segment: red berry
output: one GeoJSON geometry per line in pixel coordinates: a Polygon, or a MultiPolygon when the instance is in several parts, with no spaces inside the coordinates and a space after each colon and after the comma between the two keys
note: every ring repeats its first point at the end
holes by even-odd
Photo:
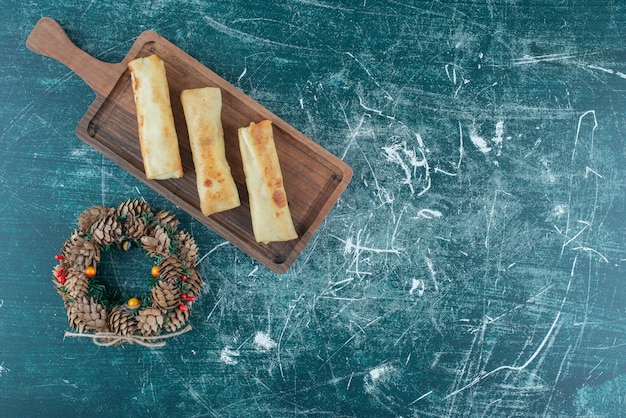
{"type": "Polygon", "coordinates": [[[186,310],[186,306],[182,303],[179,304],[179,309],[183,312],[187,311],[186,310]]]}
{"type": "Polygon", "coordinates": [[[187,280],[187,276],[185,275],[184,275],[181,277],[181,281],[184,282],[188,281],[187,280]]]}
{"type": "Polygon", "coordinates": [[[195,297],[193,296],[187,296],[186,299],[187,301],[191,302],[195,301],[195,297]]]}
{"type": "Polygon", "coordinates": [[[56,254],[55,257],[55,259],[61,261],[59,260],[63,260],[65,259],[63,255],[59,254],[56,254]]]}
{"type": "Polygon", "coordinates": [[[62,276],[58,278],[58,282],[62,285],[65,284],[66,280],[66,276],[62,276]]]}
{"type": "Polygon", "coordinates": [[[57,278],[59,278],[63,276],[64,270],[63,268],[59,268],[61,269],[57,270],[55,274],[57,278]]]}
{"type": "Polygon", "coordinates": [[[185,300],[189,300],[188,299],[186,294],[182,294],[181,297],[181,299],[187,301],[185,300]]]}

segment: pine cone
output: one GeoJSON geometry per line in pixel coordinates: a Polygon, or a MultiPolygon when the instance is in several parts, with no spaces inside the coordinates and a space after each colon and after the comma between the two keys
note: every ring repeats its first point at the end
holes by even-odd
{"type": "Polygon", "coordinates": [[[183,311],[177,308],[168,313],[163,329],[168,332],[172,332],[176,331],[180,328],[186,323],[188,319],[190,314],[190,310],[188,308],[183,311]]]}
{"type": "Polygon", "coordinates": [[[197,270],[194,269],[189,272],[187,280],[187,289],[186,294],[189,296],[197,297],[200,293],[202,285],[202,279],[197,270]]]}
{"type": "Polygon", "coordinates": [[[91,229],[93,240],[99,244],[104,245],[109,245],[119,240],[122,235],[122,228],[115,215],[111,215],[103,218],[95,223],[94,224],[91,229]]]}
{"type": "Polygon", "coordinates": [[[176,230],[179,224],[179,222],[176,218],[174,213],[164,210],[160,210],[155,216],[155,222],[160,225],[166,228],[170,228],[172,230],[176,230]]]}
{"type": "Polygon", "coordinates": [[[169,247],[170,249],[171,240],[164,228],[160,226],[156,226],[152,232],[152,236],[145,236],[141,237],[142,246],[148,253],[152,257],[159,256],[167,256],[170,254],[169,247]]]}
{"type": "Polygon", "coordinates": [[[150,205],[146,202],[142,200],[132,200],[128,199],[120,204],[117,209],[117,215],[122,218],[134,218],[139,216],[143,214],[151,214],[152,212],[150,205]]]}
{"type": "Polygon", "coordinates": [[[145,235],[148,230],[149,226],[147,221],[144,217],[138,216],[140,217],[127,217],[125,221],[124,226],[125,236],[132,239],[137,240],[141,239],[145,235]]]}
{"type": "Polygon", "coordinates": [[[198,251],[198,247],[191,235],[184,231],[182,231],[175,235],[175,239],[181,244],[177,249],[177,253],[183,262],[185,266],[190,267],[194,267],[197,262],[198,251]]]}
{"type": "Polygon", "coordinates": [[[69,305],[68,312],[68,318],[70,326],[80,332],[93,331],[108,331],[107,312],[103,306],[98,303],[92,298],[83,297],[80,299],[76,300],[69,305]]]}
{"type": "Polygon", "coordinates": [[[135,316],[130,313],[125,309],[120,306],[113,309],[109,317],[109,325],[111,332],[124,336],[129,335],[133,335],[137,331],[138,327],[138,322],[135,316]]]}
{"type": "Polygon", "coordinates": [[[156,305],[164,310],[172,309],[177,307],[180,302],[181,294],[180,290],[175,284],[162,281],[159,281],[156,286],[152,289],[151,294],[152,299],[156,305]]]}
{"type": "Polygon", "coordinates": [[[79,232],[75,230],[70,237],[65,242],[62,250],[62,254],[67,262],[80,270],[84,270],[87,266],[96,265],[100,260],[100,247],[97,245],[81,236],[79,232]]]}
{"type": "Polygon", "coordinates": [[[154,256],[156,253],[156,248],[158,245],[158,240],[155,238],[151,236],[144,236],[140,238],[141,243],[144,250],[149,253],[150,256],[154,256]]]}
{"type": "Polygon", "coordinates": [[[78,227],[82,234],[87,234],[91,229],[94,223],[107,216],[113,214],[113,209],[102,206],[95,206],[84,211],[79,215],[78,222],[78,227]]]}
{"type": "Polygon", "coordinates": [[[67,271],[67,275],[65,283],[65,287],[67,294],[71,299],[76,300],[81,299],[87,294],[89,287],[89,282],[86,276],[82,272],[72,268],[67,271]]]}
{"type": "Polygon", "coordinates": [[[172,283],[176,283],[183,275],[183,266],[181,261],[177,257],[173,256],[169,256],[161,259],[159,266],[159,277],[164,281],[172,283]]]}
{"type": "Polygon", "coordinates": [[[138,330],[140,334],[144,336],[157,335],[164,322],[163,313],[159,308],[149,307],[139,311],[136,317],[138,330]]]}

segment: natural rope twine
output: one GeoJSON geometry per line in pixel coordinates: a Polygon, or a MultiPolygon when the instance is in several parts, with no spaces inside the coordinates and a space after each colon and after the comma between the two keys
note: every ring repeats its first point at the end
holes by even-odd
{"type": "Polygon", "coordinates": [[[98,332],[93,334],[85,333],[65,332],[65,337],[78,337],[91,338],[93,343],[98,346],[112,346],[125,343],[136,344],[146,347],[153,348],[157,348],[165,346],[167,342],[161,340],[172,338],[184,334],[192,329],[191,325],[187,325],[186,327],[175,332],[163,335],[153,336],[127,335],[125,336],[110,332],[98,332]]]}

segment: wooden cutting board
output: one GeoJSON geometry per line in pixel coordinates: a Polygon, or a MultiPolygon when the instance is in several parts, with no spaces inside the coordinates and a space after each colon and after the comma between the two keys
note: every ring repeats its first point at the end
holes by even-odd
{"type": "Polygon", "coordinates": [[[199,221],[276,273],[284,273],[288,271],[347,186],[352,176],[352,171],[349,166],[171,43],[153,31],[145,31],[137,39],[124,59],[118,63],[105,63],[89,55],[73,44],[59,24],[52,19],[43,17],[36,25],[26,41],[27,47],[33,51],[60,61],[82,78],[97,96],[75,129],[77,136],[199,221]],[[180,96],[181,90],[206,86],[218,87],[222,89],[223,105],[222,117],[227,157],[243,204],[239,208],[205,217],[200,210],[194,168],[180,96]],[[268,118],[273,122],[275,140],[291,212],[299,238],[288,242],[261,244],[254,240],[246,186],[237,139],[237,129],[268,118]],[[127,67],[129,60],[157,53],[165,63],[184,172],[184,178],[160,181],[147,179],[144,172],[138,137],[136,114],[130,77],[127,67]]]}

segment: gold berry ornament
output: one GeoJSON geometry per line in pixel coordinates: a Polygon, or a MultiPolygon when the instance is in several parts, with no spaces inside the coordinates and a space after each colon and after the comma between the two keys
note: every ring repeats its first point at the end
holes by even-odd
{"type": "Polygon", "coordinates": [[[160,272],[160,269],[158,265],[156,265],[152,267],[151,271],[151,275],[154,277],[158,277],[160,272]]]}
{"type": "Polygon", "coordinates": [[[95,276],[96,274],[96,267],[94,266],[89,266],[85,268],[85,275],[90,278],[95,276]]]}
{"type": "Polygon", "coordinates": [[[141,301],[137,298],[135,297],[131,297],[133,298],[128,299],[127,303],[126,303],[128,307],[133,309],[138,307],[141,305],[141,301]]]}

